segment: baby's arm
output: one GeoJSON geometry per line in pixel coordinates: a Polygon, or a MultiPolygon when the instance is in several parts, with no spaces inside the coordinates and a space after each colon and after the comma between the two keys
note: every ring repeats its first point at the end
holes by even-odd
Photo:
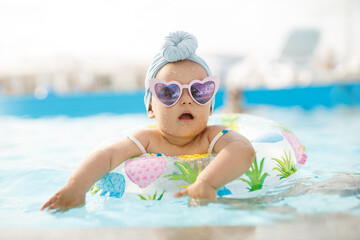
{"type": "Polygon", "coordinates": [[[246,138],[234,131],[229,131],[218,140],[214,148],[214,152],[218,152],[217,156],[209,164],[199,175],[195,183],[175,194],[176,197],[180,197],[188,194],[192,199],[201,199],[216,200],[217,196],[216,190],[245,173],[250,167],[254,160],[255,156],[255,152],[250,142],[246,138]]]}
{"type": "MultiPolygon", "coordinates": [[[[60,211],[64,211],[68,209],[84,205],[85,201],[85,194],[97,180],[105,176],[109,172],[115,168],[127,159],[133,156],[140,155],[141,151],[131,140],[126,138],[112,145],[105,147],[96,149],[84,160],[70,177],[64,187],[63,187],[50,198],[39,210],[49,209],[47,210],[54,209],[60,211]]],[[[137,137],[143,134],[139,131],[136,135],[137,137]]]]}

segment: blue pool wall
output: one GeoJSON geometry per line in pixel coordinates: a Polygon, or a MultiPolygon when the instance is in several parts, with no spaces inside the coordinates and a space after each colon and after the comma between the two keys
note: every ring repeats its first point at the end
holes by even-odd
{"type": "MultiPolygon", "coordinates": [[[[8,96],[0,95],[0,115],[24,116],[33,118],[63,115],[73,117],[77,117],[88,116],[103,113],[119,114],[130,113],[146,113],[143,101],[144,91],[141,90],[116,92],[112,91],[77,93],[73,93],[64,95],[50,94],[44,99],[40,100],[31,95],[13,96],[8,96]]],[[[337,105],[355,106],[360,108],[360,82],[355,81],[348,83],[302,87],[296,87],[285,89],[278,89],[274,90],[264,89],[257,89],[244,91],[243,105],[245,108],[260,105],[268,105],[286,107],[295,106],[299,106],[305,109],[310,109],[319,106],[331,108],[337,105]]],[[[224,89],[220,89],[216,97],[215,110],[224,105],[226,94],[224,89]]]]}

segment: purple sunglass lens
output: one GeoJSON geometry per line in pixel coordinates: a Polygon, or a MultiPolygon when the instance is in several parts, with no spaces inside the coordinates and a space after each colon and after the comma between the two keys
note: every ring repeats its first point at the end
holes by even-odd
{"type": "Polygon", "coordinates": [[[215,89],[215,83],[211,81],[210,81],[203,84],[200,83],[196,83],[191,86],[191,93],[193,97],[198,103],[202,104],[206,104],[212,97],[214,93],[215,89]]]}
{"type": "Polygon", "coordinates": [[[155,92],[157,97],[161,102],[167,106],[170,106],[176,102],[179,97],[180,93],[180,88],[176,84],[166,85],[161,83],[157,83],[156,85],[155,83],[155,92]]]}

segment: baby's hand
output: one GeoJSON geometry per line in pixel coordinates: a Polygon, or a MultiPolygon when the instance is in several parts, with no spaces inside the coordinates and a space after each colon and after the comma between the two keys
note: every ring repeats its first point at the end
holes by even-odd
{"type": "Polygon", "coordinates": [[[186,188],[181,190],[180,192],[176,192],[174,195],[176,197],[182,197],[188,195],[191,199],[202,200],[207,200],[216,201],[217,197],[217,191],[214,187],[209,184],[205,182],[199,181],[201,182],[196,181],[196,182],[192,184],[186,188]]]}
{"type": "Polygon", "coordinates": [[[41,210],[47,209],[48,210],[54,210],[62,212],[65,211],[69,210],[71,208],[80,207],[84,205],[85,201],[85,192],[82,191],[71,186],[66,185],[62,188],[49,199],[40,209],[41,210]]]}

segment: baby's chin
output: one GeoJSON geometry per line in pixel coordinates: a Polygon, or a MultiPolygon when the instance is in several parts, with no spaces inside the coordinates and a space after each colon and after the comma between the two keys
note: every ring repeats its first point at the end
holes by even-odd
{"type": "Polygon", "coordinates": [[[173,136],[175,137],[186,138],[190,138],[195,137],[200,134],[205,130],[206,126],[206,125],[204,126],[195,126],[197,127],[191,126],[182,126],[179,128],[173,131],[169,131],[168,134],[173,136]]]}

